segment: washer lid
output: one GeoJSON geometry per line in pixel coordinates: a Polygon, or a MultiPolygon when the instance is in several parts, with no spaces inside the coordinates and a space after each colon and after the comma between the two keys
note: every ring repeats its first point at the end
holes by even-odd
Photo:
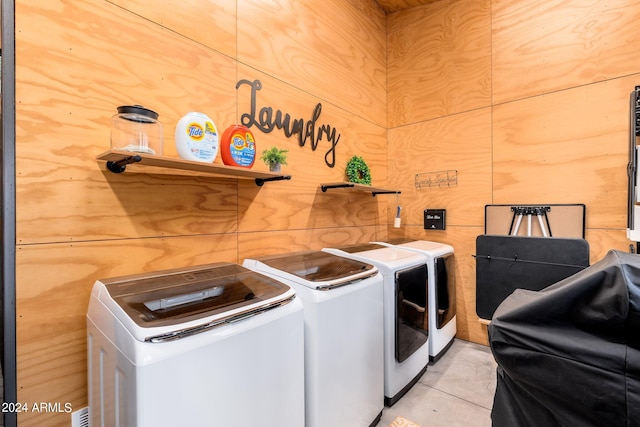
{"type": "Polygon", "coordinates": [[[440,256],[449,253],[453,253],[453,247],[447,244],[437,242],[421,240],[410,240],[402,242],[394,243],[390,241],[389,243],[397,245],[398,247],[415,250],[425,253],[431,256],[440,256]]]}
{"type": "Polygon", "coordinates": [[[102,280],[109,295],[136,324],[142,327],[153,327],[180,324],[192,320],[233,311],[247,312],[263,305],[268,299],[271,304],[279,299],[287,299],[291,295],[283,295],[289,291],[290,287],[276,280],[252,271],[234,263],[216,263],[189,268],[184,268],[102,280]]]}
{"type": "Polygon", "coordinates": [[[342,257],[325,252],[319,251],[309,251],[289,254],[270,256],[258,258],[259,261],[271,267],[304,279],[310,282],[331,282],[338,281],[345,278],[362,277],[364,272],[367,277],[377,273],[376,267],[366,263],[342,257]]]}
{"type": "Polygon", "coordinates": [[[328,248],[323,249],[328,252],[362,261],[362,262],[374,264],[383,274],[388,274],[400,268],[405,268],[412,265],[423,264],[428,260],[427,256],[416,251],[408,250],[398,246],[387,245],[376,242],[348,245],[340,247],[328,248]]]}

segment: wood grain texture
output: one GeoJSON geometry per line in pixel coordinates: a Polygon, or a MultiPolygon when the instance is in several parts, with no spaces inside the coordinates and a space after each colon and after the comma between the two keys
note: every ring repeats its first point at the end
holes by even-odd
{"type": "MultiPolygon", "coordinates": [[[[491,110],[485,109],[454,115],[389,130],[389,187],[398,188],[403,192],[398,199],[402,205],[402,221],[409,225],[423,225],[423,210],[428,209],[447,209],[447,226],[456,225],[479,226],[484,224],[484,205],[491,203],[492,191],[491,171],[492,165],[491,124],[491,110]],[[450,187],[438,187],[416,188],[416,174],[425,174],[444,170],[457,170],[457,185],[450,187]]],[[[389,198],[388,222],[393,223],[395,200],[389,198]]]]}
{"type": "Polygon", "coordinates": [[[83,177],[51,180],[46,184],[25,179],[19,185],[16,193],[19,206],[16,214],[18,243],[23,244],[169,236],[190,235],[230,232],[237,230],[237,181],[204,177],[199,178],[145,174],[131,174],[115,175],[105,171],[96,171],[83,177]],[[43,204],[48,207],[42,210],[43,204]]]}
{"type": "Polygon", "coordinates": [[[494,204],[523,203],[585,203],[587,212],[586,228],[626,228],[626,165],[628,161],[628,102],[630,89],[638,79],[634,76],[572,89],[496,106],[493,110],[494,128],[494,204]]]}
{"type": "Polygon", "coordinates": [[[234,63],[227,58],[108,3],[75,2],[72,6],[64,2],[47,2],[47,8],[25,3],[17,5],[16,123],[17,143],[17,231],[19,243],[53,242],[220,232],[237,228],[233,216],[237,198],[235,180],[221,186],[206,180],[155,176],[113,176],[94,157],[109,148],[110,119],[118,105],[140,103],[158,112],[164,124],[165,153],[176,156],[173,134],[176,121],[186,112],[197,107],[219,111],[224,123],[232,121],[235,114],[234,63]],[[217,69],[221,77],[212,80],[208,74],[211,69],[217,69]],[[87,22],[92,22],[90,38],[86,36],[87,22]]]}
{"type": "Polygon", "coordinates": [[[48,340],[45,347],[40,343],[31,344],[27,343],[20,345],[21,354],[18,360],[18,371],[17,380],[19,389],[18,394],[20,401],[28,403],[30,411],[19,414],[19,425],[32,427],[49,426],[69,427],[70,423],[70,415],[66,413],[48,412],[33,412],[33,404],[40,402],[58,404],[64,409],[67,403],[71,404],[72,410],[76,411],[87,405],[87,360],[86,327],[75,331],[63,330],[54,339],[48,340]]]}
{"type": "MultiPolygon", "coordinates": [[[[242,79],[262,81],[262,88],[258,93],[257,108],[268,107],[290,115],[292,119],[302,119],[309,123],[315,106],[320,102],[323,108],[315,126],[330,125],[340,137],[335,149],[335,166],[331,169],[325,162],[325,157],[331,146],[326,137],[318,138],[317,149],[313,150],[309,139],[302,148],[294,135],[288,139],[281,130],[275,129],[268,134],[252,127],[259,153],[272,146],[288,149],[287,165],[283,166],[283,172],[293,175],[291,181],[267,184],[259,190],[249,183],[239,182],[241,188],[238,212],[239,227],[240,231],[253,231],[331,227],[360,225],[365,226],[378,224],[386,219],[386,212],[379,216],[379,197],[375,198],[366,193],[350,194],[343,192],[322,193],[320,183],[344,180],[346,162],[354,155],[362,156],[370,167],[373,184],[384,186],[387,182],[386,129],[334,106],[261,73],[242,66],[238,68],[242,79]]],[[[238,105],[241,112],[250,111],[250,87],[240,87],[238,91],[238,105]]],[[[254,168],[266,168],[259,160],[254,168]]],[[[381,205],[386,208],[386,203],[382,200],[381,205]]]]}
{"type": "Polygon", "coordinates": [[[255,197],[249,198],[249,189],[243,190],[238,213],[239,227],[241,232],[252,231],[310,229],[340,226],[359,226],[386,225],[386,202],[380,196],[375,198],[369,193],[360,193],[341,191],[335,191],[323,193],[317,185],[304,185],[296,182],[286,185],[271,185],[267,191],[255,192],[255,197]]]}
{"type": "MultiPolygon", "coordinates": [[[[604,2],[523,2],[495,0],[491,2],[490,21],[493,43],[490,47],[492,81],[486,87],[489,128],[483,147],[489,149],[488,160],[477,176],[485,183],[485,203],[585,203],[587,207],[587,239],[590,245],[592,262],[599,260],[611,249],[628,251],[629,243],[625,236],[626,216],[626,176],[629,93],[637,83],[640,64],[636,58],[630,57],[634,44],[624,40],[637,40],[638,30],[629,26],[640,11],[637,2],[622,1],[611,4],[604,2]]],[[[425,114],[409,120],[403,105],[397,102],[393,74],[395,49],[391,40],[388,45],[389,69],[389,187],[406,180],[404,189],[411,186],[405,170],[413,174],[417,164],[426,170],[456,169],[451,164],[468,158],[459,139],[449,144],[447,137],[450,133],[463,135],[462,129],[478,129],[478,122],[468,119],[473,115],[459,114],[440,107],[438,114],[447,116],[436,121],[425,114]],[[411,132],[420,129],[426,140],[433,136],[445,143],[447,148],[429,153],[411,132]],[[415,158],[405,154],[394,160],[403,139],[410,141],[407,146],[417,154],[415,158]],[[430,160],[443,167],[426,168],[430,160]],[[440,126],[450,132],[438,131],[440,126]]],[[[406,234],[410,237],[455,242],[454,247],[472,248],[476,238],[472,235],[456,239],[449,234],[453,228],[482,225],[483,199],[478,196],[467,204],[455,199],[469,189],[437,189],[423,194],[406,189],[401,197],[403,207],[403,226],[399,229],[390,228],[390,236],[406,234]],[[437,204],[447,206],[447,232],[422,231],[422,210],[437,204]]],[[[486,328],[475,323],[475,267],[463,269],[459,273],[459,314],[470,321],[458,321],[458,337],[487,344],[486,328]]],[[[464,2],[445,1],[388,15],[390,41],[395,30],[392,23],[396,18],[402,29],[396,30],[408,39],[419,39],[428,32],[423,9],[441,7],[446,10],[464,2]]],[[[458,84],[454,73],[424,80],[425,92],[436,94],[458,84]]],[[[420,97],[410,112],[433,110],[434,99],[439,102],[438,95],[420,97]]],[[[465,55],[443,44],[433,50],[436,54],[462,61],[465,55]]],[[[409,68],[415,75],[432,73],[423,60],[416,59],[409,68]]],[[[393,215],[393,201],[388,201],[388,222],[393,215]]],[[[459,185],[463,184],[465,167],[459,170],[459,185]]]]}
{"type": "MultiPolygon", "coordinates": [[[[96,154],[109,148],[110,120],[119,105],[141,104],[157,112],[164,127],[165,155],[177,156],[174,137],[175,124],[188,111],[204,111],[221,127],[233,123],[235,115],[235,63],[232,59],[107,2],[81,2],[51,1],[46,3],[50,9],[27,3],[17,4],[16,32],[16,67],[17,135],[24,139],[17,160],[29,156],[29,160],[42,175],[49,176],[55,167],[60,165],[77,167],[90,162],[92,169],[96,154]],[[87,23],[91,23],[91,37],[87,37],[87,23]]],[[[21,170],[31,165],[19,164],[21,170]]]]}
{"type": "MultiPolygon", "coordinates": [[[[20,401],[71,402],[75,410],[87,404],[85,317],[89,292],[96,278],[224,260],[240,262],[247,257],[404,236],[451,243],[456,250],[458,337],[487,344],[486,329],[475,316],[475,237],[482,233],[483,205],[489,203],[574,201],[587,204],[587,234],[593,263],[611,249],[628,250],[625,232],[628,93],[640,80],[640,65],[632,47],[640,42],[636,23],[640,5],[632,0],[606,2],[485,0],[475,1],[444,0],[386,15],[373,0],[292,1],[182,2],[59,0],[39,2],[16,1],[17,286],[18,396],[20,401]],[[320,123],[331,123],[340,134],[335,169],[324,165],[325,139],[314,152],[277,132],[256,135],[259,150],[273,145],[289,148],[291,181],[268,183],[260,189],[250,182],[151,171],[140,174],[109,175],[95,156],[109,149],[109,121],[119,105],[141,104],[158,112],[164,125],[165,155],[175,156],[174,125],[188,111],[205,111],[223,131],[248,109],[247,93],[234,87],[239,79],[259,79],[264,83],[259,102],[307,120],[317,102],[323,105],[320,123]],[[346,161],[354,154],[362,155],[371,167],[374,185],[402,189],[403,227],[389,227],[395,211],[395,197],[336,191],[322,194],[320,183],[343,180],[346,161]],[[458,186],[451,189],[415,190],[414,173],[458,169],[458,186]],[[422,211],[428,207],[447,207],[448,225],[444,233],[422,229],[422,211]]],[[[69,414],[20,414],[20,426],[69,426],[69,414]]],[[[267,170],[259,161],[254,168],[267,170]]]]}
{"type": "MultiPolygon", "coordinates": [[[[327,102],[322,99],[249,67],[238,65],[238,80],[261,81],[262,89],[257,92],[257,114],[264,107],[270,108],[274,118],[279,110],[283,116],[288,114],[291,120],[303,120],[305,127],[310,124],[316,105],[321,104],[321,110],[315,124],[315,138],[317,142],[317,148],[313,150],[310,136],[301,147],[297,135],[287,137],[282,130],[275,128],[268,134],[254,127],[250,128],[255,136],[259,152],[272,146],[288,149],[288,163],[283,170],[292,172],[296,180],[306,180],[318,183],[328,180],[338,181],[344,179],[346,162],[355,154],[363,157],[371,169],[373,185],[385,185],[387,180],[386,157],[386,128],[362,118],[358,114],[327,102]],[[324,125],[329,125],[339,139],[335,149],[335,164],[333,168],[326,165],[325,158],[330,159],[329,153],[331,146],[326,134],[317,129],[324,125]]],[[[247,85],[242,85],[237,89],[238,122],[242,114],[250,112],[251,88],[247,85]]],[[[253,168],[266,170],[266,166],[258,159],[253,168]]]]}
{"type": "Polygon", "coordinates": [[[341,227],[278,231],[239,233],[238,244],[241,255],[240,263],[246,258],[300,251],[317,250],[327,247],[334,247],[357,243],[363,243],[387,239],[387,225],[381,226],[341,227]]]}
{"type": "MultiPolygon", "coordinates": [[[[85,317],[90,289],[96,278],[205,263],[217,260],[240,262],[242,253],[266,253],[275,241],[280,249],[386,238],[386,203],[363,193],[319,195],[321,182],[343,180],[346,160],[355,153],[367,157],[377,185],[387,184],[385,111],[384,16],[372,2],[294,3],[311,13],[306,23],[319,22],[322,26],[298,26],[299,34],[287,34],[285,27],[275,29],[280,38],[300,50],[304,62],[273,69],[258,61],[244,64],[236,57],[235,9],[241,10],[241,24],[256,27],[251,2],[180,3],[181,10],[173,14],[174,2],[53,1],[36,3],[21,0],[16,3],[17,247],[18,399],[33,402],[71,402],[75,410],[87,403],[85,317]],[[325,140],[319,143],[319,151],[299,147],[281,135],[257,136],[261,146],[291,144],[290,169],[298,176],[287,182],[268,183],[260,189],[251,181],[176,173],[161,169],[112,175],[95,156],[109,149],[109,123],[119,105],[141,104],[158,112],[164,127],[164,155],[177,157],[174,141],[174,125],[187,111],[207,112],[221,132],[246,110],[248,100],[234,87],[239,77],[271,79],[265,89],[269,104],[307,119],[318,102],[323,104],[322,118],[342,133],[337,150],[336,169],[324,165],[325,140]],[[203,8],[193,22],[182,19],[199,7],[203,8]],[[326,37],[323,42],[309,46],[314,37],[326,37]],[[206,21],[213,27],[210,33],[201,32],[206,21]],[[210,21],[214,8],[219,15],[210,21]]],[[[20,414],[20,425],[68,426],[69,414],[20,414]]],[[[255,46],[255,32],[245,28],[245,37],[253,38],[244,48],[255,46]]],[[[276,4],[264,11],[273,20],[278,16],[276,4]]],[[[258,161],[256,169],[267,170],[258,161]]]]}
{"type": "Polygon", "coordinates": [[[375,0],[385,12],[389,13],[411,8],[421,6],[427,4],[432,3],[440,0],[375,0]]]}
{"type": "Polygon", "coordinates": [[[639,14],[637,0],[622,0],[611,2],[595,0],[577,1],[553,0],[542,3],[534,0],[493,0],[492,5],[493,21],[492,40],[493,102],[499,103],[620,77],[639,72],[640,62],[636,48],[640,43],[640,28],[637,24],[639,14]]]}
{"type": "MultiPolygon", "coordinates": [[[[150,239],[136,239],[40,245],[18,246],[16,272],[19,285],[16,291],[18,366],[18,400],[32,402],[70,402],[76,410],[87,404],[86,352],[86,315],[91,288],[96,280],[148,271],[154,271],[191,265],[199,265],[218,261],[237,262],[237,240],[234,233],[203,236],[150,239]]],[[[20,425],[43,425],[68,426],[69,414],[49,414],[28,413],[20,415],[20,425]]]]}
{"type": "Polygon", "coordinates": [[[236,57],[236,2],[225,0],[211,0],[204,2],[196,0],[182,0],[178,4],[170,0],[155,0],[151,6],[148,0],[109,0],[113,3],[135,14],[139,15],[183,36],[206,46],[230,57],[236,57]]]}
{"type": "Polygon", "coordinates": [[[616,250],[629,253],[631,244],[635,248],[635,243],[629,241],[626,236],[626,229],[587,229],[585,237],[589,244],[590,254],[590,264],[593,264],[600,260],[611,250],[616,250]]]}
{"type": "Polygon", "coordinates": [[[321,2],[313,1],[275,0],[267,3],[257,0],[238,0],[238,61],[278,78],[288,84],[380,125],[385,126],[386,106],[385,28],[384,14],[372,0],[362,2],[331,0],[321,2]]]}
{"type": "Polygon", "coordinates": [[[388,18],[387,41],[388,122],[390,128],[488,106],[491,102],[491,2],[487,0],[477,1],[441,1],[417,8],[391,14],[388,18]]]}

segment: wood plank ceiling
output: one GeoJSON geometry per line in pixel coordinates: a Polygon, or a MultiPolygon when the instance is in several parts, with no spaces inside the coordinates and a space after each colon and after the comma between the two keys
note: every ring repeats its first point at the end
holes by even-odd
{"type": "Polygon", "coordinates": [[[439,0],[376,0],[380,7],[387,13],[391,13],[397,11],[411,8],[423,5],[434,2],[439,0]]]}

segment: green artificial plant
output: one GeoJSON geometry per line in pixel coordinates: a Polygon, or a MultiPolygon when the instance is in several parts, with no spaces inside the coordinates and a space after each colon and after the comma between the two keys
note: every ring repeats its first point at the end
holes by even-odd
{"type": "Polygon", "coordinates": [[[269,166],[269,170],[273,172],[280,172],[281,165],[287,165],[287,155],[286,153],[290,150],[284,149],[280,149],[274,146],[262,152],[261,159],[269,166]]]}
{"type": "Polygon", "coordinates": [[[267,165],[278,164],[287,165],[287,155],[286,153],[290,150],[284,149],[280,149],[274,146],[262,152],[261,158],[267,165]]]}
{"type": "Polygon", "coordinates": [[[371,175],[370,170],[368,166],[362,157],[358,156],[353,156],[347,163],[345,172],[347,177],[349,181],[354,183],[359,184],[371,185],[371,175]]]}

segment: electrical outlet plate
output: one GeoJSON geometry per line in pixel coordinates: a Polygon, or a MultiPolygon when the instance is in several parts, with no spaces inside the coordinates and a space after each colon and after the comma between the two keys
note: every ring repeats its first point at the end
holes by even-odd
{"type": "Polygon", "coordinates": [[[424,230],[446,230],[446,209],[425,209],[424,212],[424,230]]]}

